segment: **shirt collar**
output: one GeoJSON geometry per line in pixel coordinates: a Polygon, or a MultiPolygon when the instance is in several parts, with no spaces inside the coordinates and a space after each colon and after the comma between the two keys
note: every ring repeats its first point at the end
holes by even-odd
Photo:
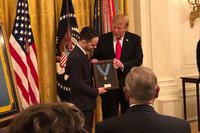
{"type": "MultiPolygon", "coordinates": [[[[130,107],[132,107],[138,105],[144,105],[142,104],[131,104],[130,107]]],[[[149,104],[151,103],[147,104],[145,104],[153,107],[153,104],[149,104]]]]}
{"type": "Polygon", "coordinates": [[[85,50],[78,44],[77,43],[77,48],[78,46],[81,50],[81,52],[82,50],[85,55],[87,54],[85,50]]]}
{"type": "MultiPolygon", "coordinates": [[[[119,40],[123,41],[125,34],[124,32],[124,34],[119,40]]],[[[114,37],[114,41],[117,41],[118,39],[114,37]]]]}

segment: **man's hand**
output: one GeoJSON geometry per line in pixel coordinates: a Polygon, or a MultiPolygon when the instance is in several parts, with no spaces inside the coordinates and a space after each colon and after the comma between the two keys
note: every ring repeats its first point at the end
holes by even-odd
{"type": "Polygon", "coordinates": [[[104,87],[100,87],[98,88],[99,94],[103,94],[107,92],[107,89],[104,87]]]}
{"type": "Polygon", "coordinates": [[[56,56],[56,62],[60,62],[60,58],[62,58],[60,56],[56,56]]]}
{"type": "Polygon", "coordinates": [[[113,60],[114,69],[115,68],[116,69],[120,68],[122,71],[124,68],[124,66],[122,62],[116,58],[113,60]]]}
{"type": "Polygon", "coordinates": [[[92,58],[91,63],[95,63],[99,60],[96,59],[93,59],[92,58]]]}

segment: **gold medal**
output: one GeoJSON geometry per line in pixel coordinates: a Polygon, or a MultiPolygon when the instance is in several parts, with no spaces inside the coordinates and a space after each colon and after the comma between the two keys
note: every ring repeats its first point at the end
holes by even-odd
{"type": "Polygon", "coordinates": [[[107,76],[104,76],[104,80],[107,80],[107,76]]]}

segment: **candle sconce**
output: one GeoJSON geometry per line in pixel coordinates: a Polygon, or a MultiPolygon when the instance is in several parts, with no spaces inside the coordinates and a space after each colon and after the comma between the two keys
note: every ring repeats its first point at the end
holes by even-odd
{"type": "Polygon", "coordinates": [[[195,19],[199,18],[200,16],[200,0],[188,0],[188,3],[193,6],[193,10],[190,12],[189,21],[190,19],[190,24],[191,28],[193,28],[195,19]]]}

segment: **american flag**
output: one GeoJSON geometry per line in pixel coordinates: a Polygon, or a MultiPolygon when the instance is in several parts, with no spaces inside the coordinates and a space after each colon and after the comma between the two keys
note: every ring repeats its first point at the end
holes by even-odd
{"type": "Polygon", "coordinates": [[[40,102],[39,91],[38,70],[36,53],[36,49],[35,45],[32,31],[31,26],[30,17],[28,8],[28,4],[27,0],[18,0],[17,7],[16,16],[9,42],[9,46],[11,57],[13,67],[17,84],[17,86],[22,106],[24,109],[34,104],[36,104],[40,102]]]}
{"type": "Polygon", "coordinates": [[[68,101],[70,88],[69,89],[68,84],[67,82],[68,76],[65,71],[65,67],[69,53],[70,53],[73,47],[73,45],[77,45],[78,44],[79,34],[77,23],[73,7],[72,2],[71,0],[63,0],[62,5],[62,7],[59,20],[58,30],[56,38],[56,56],[58,57],[57,64],[57,91],[59,96],[62,101],[68,101]]]}

